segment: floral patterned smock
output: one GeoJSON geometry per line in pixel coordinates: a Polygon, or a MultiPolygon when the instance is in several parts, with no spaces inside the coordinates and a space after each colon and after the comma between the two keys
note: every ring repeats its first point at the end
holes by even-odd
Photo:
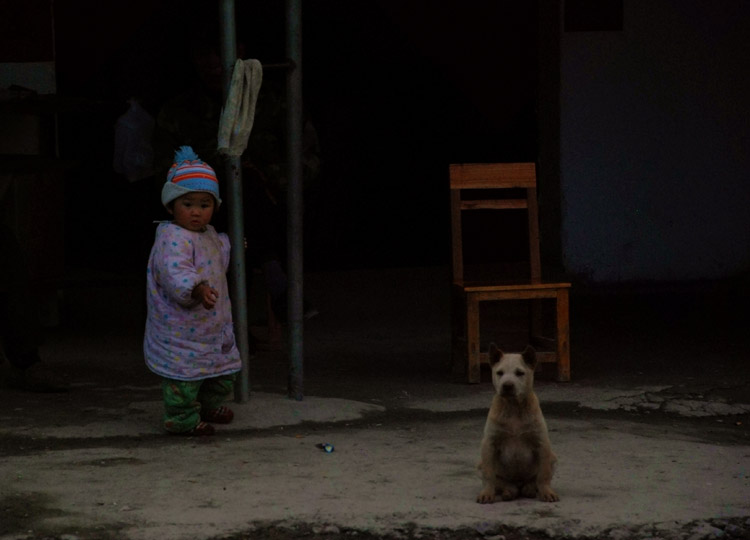
{"type": "Polygon", "coordinates": [[[226,273],[229,265],[230,245],[226,234],[218,234],[210,224],[204,232],[193,232],[172,223],[162,223],[157,228],[155,241],[149,259],[147,271],[147,304],[148,312],[144,341],[144,353],[147,365],[156,374],[171,379],[191,381],[235,373],[241,369],[240,355],[235,343],[226,273]],[[218,301],[213,309],[207,309],[191,297],[193,287],[204,281],[218,291],[218,301]]]}

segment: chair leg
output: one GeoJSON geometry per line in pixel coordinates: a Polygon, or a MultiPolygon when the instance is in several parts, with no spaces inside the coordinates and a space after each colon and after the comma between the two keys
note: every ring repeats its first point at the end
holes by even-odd
{"type": "Polygon", "coordinates": [[[558,381],[565,382],[570,381],[570,354],[569,335],[570,331],[569,324],[569,291],[566,289],[560,289],[557,293],[556,301],[557,337],[557,377],[558,381]]]}
{"type": "Polygon", "coordinates": [[[479,319],[479,303],[475,295],[471,294],[467,294],[466,301],[466,327],[467,349],[467,375],[469,383],[480,383],[481,379],[480,356],[479,319]]]}

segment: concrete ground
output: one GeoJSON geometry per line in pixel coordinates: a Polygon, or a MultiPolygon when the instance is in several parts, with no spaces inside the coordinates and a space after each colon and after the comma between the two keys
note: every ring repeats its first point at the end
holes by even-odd
{"type": "MultiPolygon", "coordinates": [[[[43,353],[48,364],[72,381],[69,394],[32,394],[0,389],[0,539],[114,539],[137,540],[275,538],[532,538],[750,538],[750,356],[747,345],[748,313],[735,313],[748,295],[745,283],[725,283],[699,287],[645,288],[615,291],[574,288],[571,301],[572,383],[555,383],[547,367],[537,374],[537,389],[559,463],[553,486],[562,499],[557,503],[522,500],[480,506],[474,500],[481,486],[475,470],[483,425],[493,390],[488,380],[473,386],[454,379],[447,368],[450,350],[448,269],[416,268],[310,274],[305,281],[306,296],[321,312],[305,324],[305,398],[298,402],[285,397],[289,362],[284,351],[260,351],[250,364],[250,401],[233,404],[236,420],[209,439],[165,436],[158,425],[161,409],[158,380],[145,369],[140,351],[144,310],[140,286],[131,282],[67,289],[62,300],[61,325],[47,333],[43,353]],[[330,454],[317,447],[321,442],[334,445],[330,454]]],[[[522,305],[508,305],[509,311],[488,309],[482,337],[510,350],[525,339],[511,316],[521,314],[522,305]]]]}

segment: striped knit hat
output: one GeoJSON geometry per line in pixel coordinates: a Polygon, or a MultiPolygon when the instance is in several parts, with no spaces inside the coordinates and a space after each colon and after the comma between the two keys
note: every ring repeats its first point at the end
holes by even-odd
{"type": "Polygon", "coordinates": [[[221,199],[219,195],[219,187],[216,175],[212,167],[202,161],[190,146],[182,146],[176,151],[174,162],[168,173],[166,182],[163,187],[161,195],[162,204],[166,207],[177,198],[191,192],[204,192],[212,194],[216,201],[217,209],[221,204],[221,199]]]}

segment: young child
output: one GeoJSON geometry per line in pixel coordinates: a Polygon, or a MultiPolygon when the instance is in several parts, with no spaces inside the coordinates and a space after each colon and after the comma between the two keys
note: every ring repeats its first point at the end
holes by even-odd
{"type": "Polygon", "coordinates": [[[230,247],[227,235],[218,233],[209,222],[221,203],[215,171],[197,156],[191,147],[183,146],[178,150],[162,190],[162,203],[174,218],[172,222],[159,224],[147,267],[147,303],[148,311],[144,342],[144,356],[149,369],[163,378],[162,387],[165,406],[164,427],[171,434],[212,435],[215,428],[209,423],[229,423],[233,418],[233,412],[222,404],[232,392],[235,375],[241,368],[240,355],[235,342],[226,274],[229,265],[230,247]]]}

